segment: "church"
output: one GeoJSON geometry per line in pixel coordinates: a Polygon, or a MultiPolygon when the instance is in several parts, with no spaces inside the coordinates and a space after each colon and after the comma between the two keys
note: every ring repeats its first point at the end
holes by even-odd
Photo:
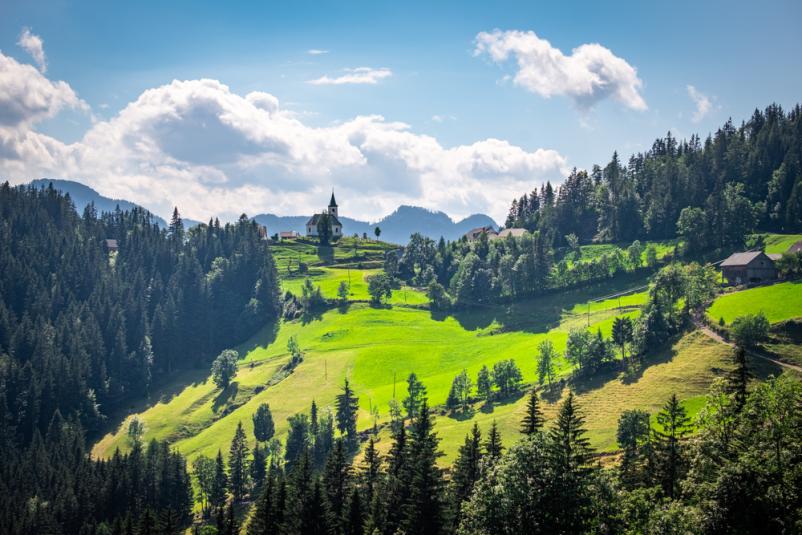
{"type": "Polygon", "coordinates": [[[313,215],[306,224],[306,233],[307,237],[318,237],[318,226],[321,216],[328,215],[331,228],[331,239],[337,239],[342,237],[342,225],[338,218],[338,207],[335,198],[333,191],[328,208],[321,213],[313,215]]]}

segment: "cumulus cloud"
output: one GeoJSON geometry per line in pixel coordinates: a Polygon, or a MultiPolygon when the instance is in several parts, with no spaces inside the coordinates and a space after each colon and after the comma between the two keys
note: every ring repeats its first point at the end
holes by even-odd
{"type": "Polygon", "coordinates": [[[45,52],[43,46],[43,40],[37,35],[33,34],[29,28],[25,27],[21,33],[17,44],[32,56],[36,62],[41,72],[45,73],[47,68],[45,52]]]}
{"type": "Polygon", "coordinates": [[[0,127],[27,127],[44,119],[52,117],[65,108],[74,108],[88,110],[88,106],[79,98],[68,84],[62,81],[52,82],[31,65],[22,64],[0,52],[0,127]]]}
{"type": "Polygon", "coordinates": [[[693,102],[696,109],[692,116],[692,122],[697,123],[701,121],[710,111],[712,108],[712,104],[711,100],[692,85],[687,85],[687,91],[690,98],[693,102]]]}
{"type": "Polygon", "coordinates": [[[533,32],[495,30],[491,32],[481,32],[476,36],[474,55],[488,55],[493,62],[501,64],[514,57],[518,68],[512,80],[516,85],[547,98],[556,95],[569,96],[580,109],[588,109],[603,99],[611,97],[629,108],[640,111],[647,109],[647,105],[641,94],[642,82],[638,77],[636,69],[625,60],[613,54],[608,48],[596,43],[582,44],[567,55],[533,32]]]}
{"type": "Polygon", "coordinates": [[[330,52],[328,50],[318,49],[310,49],[306,52],[310,55],[322,55],[327,54],[330,52]]]}
{"type": "Polygon", "coordinates": [[[392,76],[392,71],[386,68],[382,68],[358,67],[359,68],[345,69],[345,74],[333,78],[326,75],[319,78],[307,81],[310,85],[333,85],[356,84],[362,84],[375,85],[381,80],[392,76]]]}
{"type": "MultiPolygon", "coordinates": [[[[242,97],[217,80],[205,79],[174,82],[147,90],[109,119],[96,121],[78,142],[67,144],[36,131],[29,121],[6,121],[0,131],[0,175],[18,183],[41,177],[72,178],[86,183],[104,194],[137,202],[166,217],[176,204],[186,217],[203,220],[215,215],[230,220],[242,213],[304,214],[322,208],[334,187],[344,215],[375,220],[403,203],[443,210],[455,217],[482,211],[502,220],[510,200],[541,180],[559,181],[567,172],[567,160],[557,152],[549,149],[528,150],[503,140],[487,139],[466,145],[445,148],[436,138],[416,132],[406,123],[390,121],[379,115],[360,116],[338,124],[318,128],[303,123],[296,114],[282,109],[279,100],[267,92],[252,92],[242,97]]],[[[36,110],[40,117],[56,114],[64,98],[47,100],[36,110]]],[[[0,116],[19,116],[12,98],[0,100],[0,116]]],[[[16,76],[0,76],[0,96],[14,86],[16,76]]],[[[70,90],[68,104],[81,102],[70,90]]]]}

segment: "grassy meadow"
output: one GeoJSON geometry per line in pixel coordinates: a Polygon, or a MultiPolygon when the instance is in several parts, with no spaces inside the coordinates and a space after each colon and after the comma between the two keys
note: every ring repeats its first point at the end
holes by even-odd
{"type": "Polygon", "coordinates": [[[802,281],[789,281],[766,286],[757,287],[735,292],[726,293],[716,298],[706,313],[712,321],[717,322],[721,317],[728,324],[738,317],[747,314],[755,314],[762,311],[772,324],[796,317],[802,317],[802,281]]]}

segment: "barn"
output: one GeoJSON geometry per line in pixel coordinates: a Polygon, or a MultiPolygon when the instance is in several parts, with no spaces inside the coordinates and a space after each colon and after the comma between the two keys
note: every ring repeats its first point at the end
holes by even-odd
{"type": "Polygon", "coordinates": [[[771,257],[780,255],[768,255],[761,251],[753,251],[751,252],[741,252],[735,253],[723,261],[720,265],[724,278],[731,284],[735,285],[759,283],[777,279],[778,271],[775,265],[775,258],[771,257]]]}

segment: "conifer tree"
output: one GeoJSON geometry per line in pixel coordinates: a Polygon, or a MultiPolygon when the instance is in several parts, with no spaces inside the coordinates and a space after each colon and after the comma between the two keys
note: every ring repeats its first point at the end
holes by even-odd
{"type": "Polygon", "coordinates": [[[275,427],[269,405],[267,402],[260,404],[253,416],[253,428],[254,436],[257,441],[265,442],[270,440],[273,436],[275,432],[275,427]]]}
{"type": "Polygon", "coordinates": [[[544,423],[544,418],[541,410],[536,388],[533,387],[530,393],[527,403],[526,413],[521,425],[521,433],[527,435],[531,435],[541,430],[544,423]]]}
{"type": "Polygon", "coordinates": [[[737,346],[733,357],[735,368],[729,373],[728,390],[733,394],[734,398],[736,411],[739,412],[744,408],[748,394],[748,389],[749,381],[753,378],[753,374],[748,364],[746,351],[743,347],[737,346]]]}
{"type": "Polygon", "coordinates": [[[495,463],[502,456],[503,449],[500,432],[499,433],[496,421],[494,420],[492,424],[486,441],[484,445],[487,461],[491,464],[495,463]]]}
{"type": "Polygon", "coordinates": [[[360,477],[364,495],[365,504],[370,505],[372,502],[382,474],[381,457],[375,446],[375,439],[371,437],[365,449],[360,477]]]}
{"type": "Polygon", "coordinates": [[[674,499],[679,491],[679,482],[685,472],[687,463],[682,442],[684,438],[690,431],[689,426],[690,420],[684,408],[679,401],[675,393],[671,397],[657,416],[658,428],[653,429],[656,464],[655,468],[662,486],[664,494],[670,499],[674,499]]]}
{"type": "Polygon", "coordinates": [[[265,449],[260,447],[258,441],[254,447],[252,454],[252,459],[250,465],[250,476],[254,486],[256,489],[260,489],[264,481],[266,474],[266,460],[265,449]]]}
{"type": "Polygon", "coordinates": [[[358,489],[354,488],[351,493],[348,505],[348,513],[344,531],[344,535],[362,535],[365,533],[364,526],[364,522],[365,522],[361,497],[358,489]]]}
{"type": "Polygon", "coordinates": [[[249,483],[249,449],[247,444],[244,430],[240,421],[236,429],[234,437],[231,444],[229,458],[229,478],[231,491],[235,501],[241,501],[245,495],[247,491],[249,483]]]}
{"type": "Polygon", "coordinates": [[[442,530],[444,521],[442,493],[444,482],[441,470],[437,465],[437,459],[441,454],[438,450],[438,439],[433,429],[433,423],[426,398],[421,403],[418,414],[413,424],[410,439],[410,492],[408,501],[403,508],[402,529],[408,534],[418,534],[422,535],[437,534],[442,530]]]}
{"type": "Polygon", "coordinates": [[[463,503],[469,499],[476,483],[480,479],[481,473],[482,454],[481,433],[478,425],[475,421],[471,431],[465,438],[464,444],[460,447],[458,456],[453,466],[450,493],[450,504],[452,526],[457,527],[461,519],[461,511],[463,503]]]}
{"type": "Polygon", "coordinates": [[[426,395],[426,387],[417,377],[417,375],[413,372],[407,377],[407,386],[408,394],[403,403],[408,418],[413,419],[417,416],[419,408],[426,395]]]}
{"type": "Polygon", "coordinates": [[[219,450],[215,461],[215,465],[214,478],[211,487],[211,491],[209,497],[209,502],[212,508],[219,509],[225,504],[229,487],[228,484],[228,478],[221,450],[219,450]]]}
{"type": "Polygon", "coordinates": [[[329,527],[336,532],[340,532],[344,529],[346,508],[351,485],[351,466],[346,456],[344,441],[341,437],[336,442],[333,449],[328,458],[323,473],[323,484],[326,500],[326,516],[329,527]]]}
{"type": "Polygon", "coordinates": [[[354,394],[350,386],[348,379],[346,378],[344,384],[342,393],[337,396],[336,403],[336,411],[337,427],[340,433],[347,436],[349,443],[349,447],[355,447],[357,442],[356,429],[356,425],[358,409],[358,399],[354,394]]]}

